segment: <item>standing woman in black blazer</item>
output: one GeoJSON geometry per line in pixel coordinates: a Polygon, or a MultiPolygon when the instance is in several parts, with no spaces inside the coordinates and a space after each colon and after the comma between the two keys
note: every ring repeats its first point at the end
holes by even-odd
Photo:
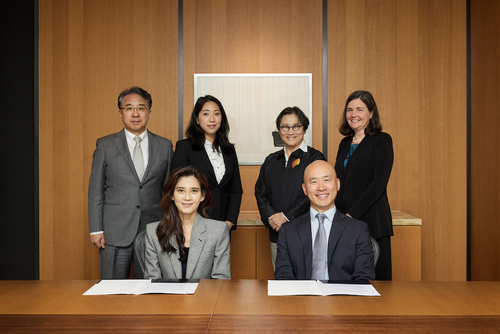
{"type": "Polygon", "coordinates": [[[387,195],[387,185],[391,173],[394,157],[392,140],[389,134],[382,132],[377,106],[372,95],[367,91],[356,91],[349,96],[346,102],[343,117],[343,121],[338,131],[346,137],[340,142],[335,165],[335,169],[340,180],[341,187],[336,199],[337,210],[353,218],[367,223],[372,237],[378,242],[380,249],[380,256],[375,271],[376,280],[392,280],[392,273],[390,236],[393,235],[391,211],[387,195]]]}
{"type": "Polygon", "coordinates": [[[276,120],[276,128],[286,147],[267,156],[260,170],[259,176],[255,186],[255,196],[262,221],[269,231],[272,262],[274,269],[277,255],[277,241],[280,229],[283,224],[296,218],[309,211],[310,203],[302,188],[304,171],[311,162],[318,160],[326,160],[321,152],[307,145],[304,139],[310,121],[299,107],[286,107],[278,116],[276,120]]]}
{"type": "Polygon", "coordinates": [[[172,164],[172,170],[182,166],[189,165],[197,167],[206,177],[209,184],[209,188],[214,200],[214,205],[208,212],[209,216],[216,220],[225,221],[232,230],[236,229],[243,191],[240,177],[238,160],[234,146],[228,139],[229,125],[225,111],[220,101],[213,96],[207,95],[197,99],[192,113],[190,123],[186,131],[186,139],[177,142],[172,164]]]}

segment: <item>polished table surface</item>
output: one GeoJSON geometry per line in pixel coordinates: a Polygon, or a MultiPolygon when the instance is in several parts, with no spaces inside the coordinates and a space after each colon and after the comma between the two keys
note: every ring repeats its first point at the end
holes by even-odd
{"type": "Polygon", "coordinates": [[[336,296],[267,296],[267,280],[202,280],[194,295],[141,295],[83,296],[81,295],[97,281],[0,281],[0,332],[23,332],[27,329],[38,332],[68,332],[72,331],[93,332],[162,332],[169,330],[176,332],[306,332],[315,331],[322,332],[335,331],[358,332],[368,331],[391,332],[496,332],[500,330],[500,282],[392,282],[374,281],[373,284],[382,297],[336,296]]]}

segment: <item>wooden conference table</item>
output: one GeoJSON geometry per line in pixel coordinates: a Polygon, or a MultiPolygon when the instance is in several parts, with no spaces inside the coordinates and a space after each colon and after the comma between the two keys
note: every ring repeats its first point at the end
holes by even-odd
{"type": "Polygon", "coordinates": [[[500,282],[419,282],[397,281],[392,282],[374,281],[374,285],[382,297],[332,296],[295,296],[267,297],[267,280],[201,280],[195,295],[141,295],[83,296],[81,295],[97,281],[0,281],[0,333],[21,332],[51,333],[64,332],[111,332],[115,333],[142,332],[201,332],[330,332],[334,331],[357,332],[500,332],[500,282]]]}

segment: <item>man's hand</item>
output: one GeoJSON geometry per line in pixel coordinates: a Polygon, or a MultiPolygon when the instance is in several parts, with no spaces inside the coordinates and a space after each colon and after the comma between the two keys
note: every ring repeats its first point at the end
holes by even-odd
{"type": "Polygon", "coordinates": [[[100,234],[90,235],[90,239],[93,244],[98,248],[105,248],[105,243],[104,234],[102,233],[98,233],[100,234]]]}
{"type": "Polygon", "coordinates": [[[274,214],[268,218],[269,225],[277,232],[279,232],[280,229],[282,224],[286,222],[287,222],[287,220],[283,214],[284,213],[280,212],[274,214]]]}

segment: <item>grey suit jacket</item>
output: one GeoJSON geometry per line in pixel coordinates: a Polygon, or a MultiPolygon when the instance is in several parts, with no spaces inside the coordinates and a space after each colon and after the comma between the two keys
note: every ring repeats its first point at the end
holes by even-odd
{"type": "Polygon", "coordinates": [[[163,187],[167,180],[169,174],[173,152],[171,141],[148,131],[148,142],[149,158],[147,167],[142,181],[140,181],[134,167],[126,141],[125,130],[98,139],[93,156],[92,168],[89,181],[88,202],[89,232],[104,231],[105,243],[111,245],[121,247],[129,246],[133,241],[138,231],[143,230],[147,224],[161,219],[162,213],[160,209],[163,187]]]}
{"type": "MultiPolygon", "coordinates": [[[[186,279],[208,279],[212,278],[223,279],[230,279],[230,254],[229,231],[227,224],[223,222],[204,218],[197,213],[192,230],[190,248],[187,262],[186,275],[186,279]]],[[[147,224],[146,233],[145,279],[182,279],[182,267],[179,258],[178,247],[175,238],[170,239],[176,250],[175,252],[168,254],[162,250],[156,232],[159,222],[147,224]]]]}
{"type": "MultiPolygon", "coordinates": [[[[333,222],[328,241],[328,271],[330,280],[355,280],[360,279],[371,280],[375,279],[373,256],[373,251],[367,224],[344,215],[337,210],[333,222]]],[[[292,279],[307,280],[311,279],[313,256],[310,211],[283,225],[278,236],[275,279],[292,279]]]]}

